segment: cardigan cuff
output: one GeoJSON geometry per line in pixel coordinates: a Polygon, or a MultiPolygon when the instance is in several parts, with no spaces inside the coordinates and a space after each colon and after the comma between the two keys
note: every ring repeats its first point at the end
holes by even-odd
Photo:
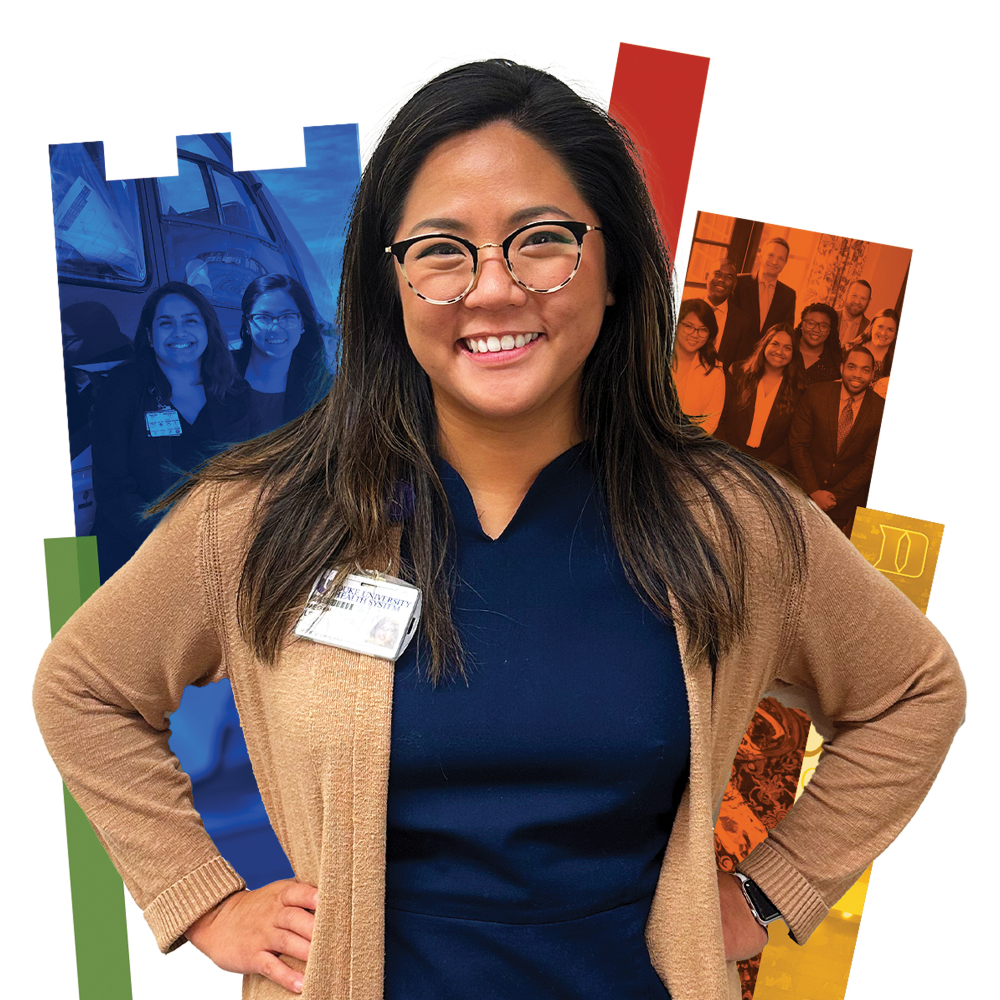
{"type": "Polygon", "coordinates": [[[153,931],[160,951],[167,954],[185,942],[184,932],[198,919],[227,897],[246,888],[246,883],[221,856],[216,856],[159,894],[144,911],[144,916],[153,931]]]}
{"type": "Polygon", "coordinates": [[[736,866],[738,870],[758,883],[766,895],[778,908],[793,940],[798,944],[803,944],[827,915],[829,908],[822,898],[804,877],[770,844],[766,839],[736,866]]]}

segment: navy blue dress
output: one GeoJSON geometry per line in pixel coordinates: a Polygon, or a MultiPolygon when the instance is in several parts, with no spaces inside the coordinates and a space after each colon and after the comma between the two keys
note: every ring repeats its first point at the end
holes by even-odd
{"type": "Polygon", "coordinates": [[[687,779],[690,739],[687,698],[675,633],[648,610],[625,581],[583,444],[561,455],[541,472],[501,537],[493,541],[482,531],[468,489],[450,465],[438,463],[456,524],[458,585],[453,613],[467,656],[468,684],[456,680],[433,688],[416,670],[429,654],[418,638],[396,664],[389,782],[386,909],[386,1000],[670,1000],[651,965],[643,934],[669,831],[687,779]]]}

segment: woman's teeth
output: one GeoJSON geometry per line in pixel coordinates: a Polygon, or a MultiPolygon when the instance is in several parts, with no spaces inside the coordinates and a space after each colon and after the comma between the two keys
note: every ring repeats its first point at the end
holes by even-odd
{"type": "Polygon", "coordinates": [[[505,335],[499,338],[494,336],[477,339],[468,338],[463,341],[472,353],[495,353],[523,347],[537,339],[541,335],[537,333],[530,333],[523,335],[505,335]]]}

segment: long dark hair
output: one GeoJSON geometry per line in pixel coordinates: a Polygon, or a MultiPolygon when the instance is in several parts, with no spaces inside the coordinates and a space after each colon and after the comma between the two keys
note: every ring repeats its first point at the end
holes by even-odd
{"type": "Polygon", "coordinates": [[[805,388],[804,365],[799,346],[801,334],[788,323],[778,323],[769,328],[759,340],[750,356],[739,367],[736,381],[738,405],[743,408],[749,406],[755,398],[758,386],[764,374],[766,364],[765,349],[779,332],[789,335],[792,347],[792,358],[782,373],[782,380],[788,391],[780,393],[773,403],[778,413],[793,406],[805,388]]]}
{"type": "Polygon", "coordinates": [[[718,358],[714,343],[718,333],[718,323],[713,309],[707,301],[700,299],[690,299],[682,302],[679,309],[677,320],[678,324],[686,318],[689,314],[694,313],[708,329],[709,336],[705,343],[697,351],[700,363],[706,370],[704,374],[709,375],[716,366],[718,358]]]}
{"type": "Polygon", "coordinates": [[[172,294],[184,297],[196,307],[201,315],[207,329],[207,346],[200,360],[201,382],[207,396],[221,402],[242,386],[224,333],[213,306],[198,289],[178,281],[170,281],[158,287],[147,298],[141,310],[134,341],[135,362],[146,368],[162,402],[168,403],[173,389],[161,368],[151,345],[151,331],[157,308],[162,299],[172,294]]]}
{"type": "Polygon", "coordinates": [[[758,464],[700,431],[682,414],[670,374],[673,316],[670,264],[634,147],[623,128],[552,75],[505,60],[490,60],[452,68],[424,85],[392,119],[363,172],[348,230],[339,300],[340,358],[334,386],[322,404],[264,440],[236,446],[163,501],[178,499],[198,480],[258,479],[261,497],[239,587],[237,613],[243,634],[257,658],[272,663],[312,583],[326,568],[380,567],[398,546],[397,519],[407,517],[409,561],[399,571],[423,589],[423,628],[432,652],[427,672],[433,681],[462,668],[462,652],[451,614],[450,548],[454,537],[447,499],[436,470],[437,425],[430,381],[407,346],[393,261],[383,251],[395,234],[412,181],[430,151],[447,138],[501,121],[519,129],[557,156],[603,227],[609,281],[615,297],[582,372],[581,418],[616,545],[632,586],[657,615],[669,619],[674,596],[692,655],[707,655],[713,663],[749,629],[746,570],[749,541],[725,494],[733,489],[751,493],[770,519],[788,572],[797,573],[803,558],[802,526],[786,489],[758,464]],[[709,505],[713,527],[694,513],[709,505]]]}
{"type": "Polygon", "coordinates": [[[291,296],[302,319],[302,335],[292,354],[289,364],[286,393],[292,397],[285,409],[286,414],[299,415],[319,400],[330,387],[331,377],[325,363],[325,347],[316,314],[308,292],[297,280],[286,274],[272,273],[256,278],[246,289],[241,300],[241,346],[233,355],[239,374],[245,375],[252,351],[252,342],[249,319],[254,304],[259,297],[269,291],[284,290],[291,296]]]}
{"type": "Polygon", "coordinates": [[[871,334],[872,324],[879,318],[892,318],[896,325],[896,335],[887,349],[880,366],[879,378],[886,378],[890,374],[895,348],[897,343],[900,318],[898,312],[892,308],[885,308],[876,314],[871,320],[860,342],[860,346],[865,346],[870,349],[872,338],[871,334]]]}

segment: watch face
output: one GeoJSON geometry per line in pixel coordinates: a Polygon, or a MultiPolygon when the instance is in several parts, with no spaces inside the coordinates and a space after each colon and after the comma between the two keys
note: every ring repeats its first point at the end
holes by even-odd
{"type": "Polygon", "coordinates": [[[755,910],[762,921],[769,922],[781,917],[781,913],[753,880],[747,879],[743,884],[744,891],[752,903],[755,910]]]}

